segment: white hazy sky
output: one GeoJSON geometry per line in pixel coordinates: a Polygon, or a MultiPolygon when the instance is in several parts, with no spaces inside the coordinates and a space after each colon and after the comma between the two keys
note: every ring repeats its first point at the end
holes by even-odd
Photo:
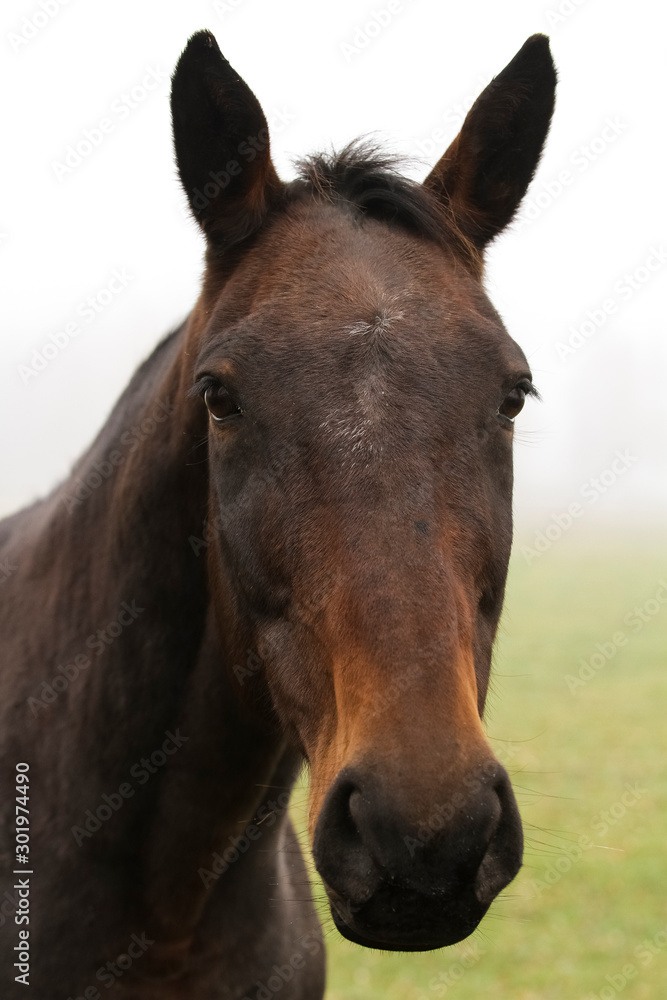
{"type": "Polygon", "coordinates": [[[667,272],[667,212],[665,202],[664,34],[660,9],[651,0],[574,0],[447,3],[437,0],[316,3],[312,0],[170,0],[68,0],[5,0],[0,10],[0,84],[3,140],[0,242],[2,368],[0,513],[7,513],[53,487],[93,437],[135,368],[164,334],[187,314],[197,295],[204,243],[186,213],[173,162],[168,103],[168,77],[191,32],[208,26],[226,56],[258,96],[271,123],[273,157],[284,179],[290,179],[292,156],[375,131],[395,150],[418,158],[410,173],[421,179],[456,135],[464,109],[534,31],[549,33],[560,78],[556,114],[545,156],[519,221],[493,246],[488,259],[487,289],[510,331],[528,354],[544,403],[528,403],[516,442],[516,509],[520,527],[535,531],[578,501],[591,525],[610,517],[643,523],[659,520],[667,499],[664,291],[667,272]],[[50,338],[75,320],[81,331],[34,377],[24,373],[50,338]],[[89,322],[78,310],[89,295],[103,300],[114,270],[125,275],[125,284],[89,322]],[[92,151],[67,171],[61,169],[69,146],[75,146],[107,120],[92,151]],[[575,350],[562,351],[574,333],[575,350]]]}

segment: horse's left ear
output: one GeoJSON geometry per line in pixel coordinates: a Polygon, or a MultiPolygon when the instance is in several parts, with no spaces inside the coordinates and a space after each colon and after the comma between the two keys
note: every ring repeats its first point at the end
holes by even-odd
{"type": "Polygon", "coordinates": [[[283,186],[271,161],[267,120],[256,97],[223,56],[213,35],[207,31],[200,31],[191,37],[172,76],[171,103],[174,143],[179,174],[193,213],[213,247],[224,249],[244,239],[260,226],[272,203],[279,199],[283,186]]]}
{"type": "Polygon", "coordinates": [[[535,172],[549,128],[554,106],[556,75],[547,36],[537,34],[530,37],[505,69],[493,79],[472,106],[457,137],[424,182],[444,204],[465,236],[480,250],[508,225],[520,203],[535,172]]]}

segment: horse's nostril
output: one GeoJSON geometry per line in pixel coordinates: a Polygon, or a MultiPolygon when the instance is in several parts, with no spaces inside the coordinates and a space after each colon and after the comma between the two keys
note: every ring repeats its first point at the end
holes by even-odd
{"type": "Polygon", "coordinates": [[[502,769],[493,789],[500,806],[500,813],[491,833],[487,848],[478,870],[474,889],[477,899],[484,905],[488,906],[502,889],[513,879],[521,866],[523,854],[523,837],[521,820],[509,777],[506,771],[502,769]]]}
{"type": "Polygon", "coordinates": [[[356,785],[348,780],[344,780],[334,787],[327,814],[329,822],[338,825],[349,841],[359,838],[358,811],[360,807],[361,794],[356,785]]]}
{"type": "Polygon", "coordinates": [[[366,901],[375,891],[379,877],[374,860],[363,835],[363,796],[357,782],[352,779],[349,772],[342,772],[329,790],[322,807],[314,835],[313,851],[319,873],[327,886],[347,905],[359,905],[366,901]]]}
{"type": "Polygon", "coordinates": [[[362,818],[361,813],[363,806],[362,794],[358,788],[353,788],[348,799],[348,809],[350,820],[358,837],[361,837],[361,830],[360,830],[362,818]]]}

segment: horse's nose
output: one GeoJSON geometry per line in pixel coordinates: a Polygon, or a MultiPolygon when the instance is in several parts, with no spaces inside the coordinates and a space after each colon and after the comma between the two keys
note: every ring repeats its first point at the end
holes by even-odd
{"type": "Polygon", "coordinates": [[[465,775],[438,802],[436,798],[421,815],[405,808],[406,794],[392,795],[391,788],[383,784],[376,769],[346,768],[338,776],[326,796],[315,830],[313,849],[316,865],[329,893],[334,919],[342,934],[364,945],[400,950],[424,950],[454,943],[471,934],[498,893],[515,877],[521,865],[523,842],[520,818],[507,773],[498,762],[493,759],[465,775]]]}

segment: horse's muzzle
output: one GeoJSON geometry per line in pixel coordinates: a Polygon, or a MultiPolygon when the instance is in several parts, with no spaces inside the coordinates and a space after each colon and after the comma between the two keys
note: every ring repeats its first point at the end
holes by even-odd
{"type": "Polygon", "coordinates": [[[406,951],[430,950],[459,942],[473,932],[499,892],[516,876],[522,862],[523,842],[521,822],[508,774],[493,758],[467,775],[459,788],[440,803],[435,803],[422,818],[407,820],[396,804],[396,798],[383,788],[377,773],[363,768],[344,768],[328,791],[316,825],[313,848],[314,860],[327,890],[336,927],[349,940],[368,947],[406,951]]]}

